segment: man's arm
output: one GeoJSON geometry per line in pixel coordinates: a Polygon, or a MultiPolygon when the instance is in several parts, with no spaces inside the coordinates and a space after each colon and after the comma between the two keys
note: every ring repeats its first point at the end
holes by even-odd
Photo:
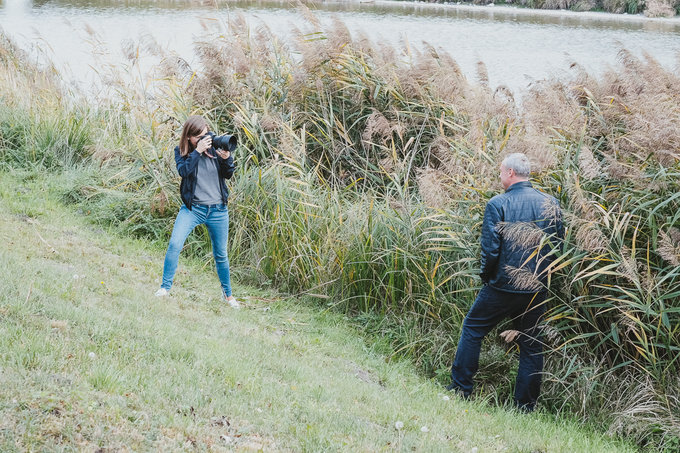
{"type": "Polygon", "coordinates": [[[497,224],[503,220],[500,210],[494,203],[489,202],[485,209],[481,237],[481,261],[480,276],[483,282],[487,283],[495,273],[499,258],[501,243],[501,238],[496,228],[497,224]]]}

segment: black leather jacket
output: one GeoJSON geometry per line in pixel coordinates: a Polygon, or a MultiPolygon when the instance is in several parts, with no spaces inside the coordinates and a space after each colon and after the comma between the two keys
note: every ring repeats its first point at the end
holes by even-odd
{"type": "Polygon", "coordinates": [[[513,184],[505,192],[494,197],[488,202],[485,210],[481,238],[481,266],[480,275],[483,282],[498,290],[516,293],[532,293],[544,290],[547,280],[547,267],[555,259],[555,253],[549,254],[555,245],[559,245],[564,236],[561,211],[557,200],[551,196],[534,189],[528,180],[513,184]]]}
{"type": "MultiPolygon", "coordinates": [[[[181,178],[180,191],[182,200],[189,210],[191,210],[196,184],[198,169],[198,163],[201,156],[195,149],[190,153],[183,157],[181,155],[179,145],[175,149],[175,159],[178,172],[181,178]]],[[[215,149],[211,147],[208,151],[211,155],[216,156],[218,164],[219,187],[223,202],[226,206],[228,200],[229,192],[225,180],[232,177],[235,168],[232,154],[227,160],[223,159],[216,154],[215,149]]]]}

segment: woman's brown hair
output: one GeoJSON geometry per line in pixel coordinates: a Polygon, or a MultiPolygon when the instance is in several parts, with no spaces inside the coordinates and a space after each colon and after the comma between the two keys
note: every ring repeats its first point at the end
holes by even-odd
{"type": "Polygon", "coordinates": [[[194,115],[187,118],[182,130],[179,147],[181,156],[184,157],[191,151],[190,137],[201,134],[207,126],[207,124],[204,118],[198,115],[194,115]]]}

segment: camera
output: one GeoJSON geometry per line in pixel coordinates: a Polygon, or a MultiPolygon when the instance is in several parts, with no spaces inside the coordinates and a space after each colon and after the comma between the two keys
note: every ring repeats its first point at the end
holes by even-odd
{"type": "Polygon", "coordinates": [[[231,152],[236,148],[237,144],[237,140],[236,136],[226,134],[218,136],[213,132],[209,131],[203,136],[198,140],[202,140],[204,137],[209,136],[212,138],[212,146],[216,149],[220,149],[231,152]]]}

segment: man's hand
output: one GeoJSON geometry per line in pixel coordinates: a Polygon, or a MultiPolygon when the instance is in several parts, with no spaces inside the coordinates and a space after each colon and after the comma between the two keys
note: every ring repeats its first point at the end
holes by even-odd
{"type": "Polygon", "coordinates": [[[500,337],[507,343],[511,343],[512,342],[520,335],[520,331],[514,330],[507,330],[500,333],[500,337]]]}

